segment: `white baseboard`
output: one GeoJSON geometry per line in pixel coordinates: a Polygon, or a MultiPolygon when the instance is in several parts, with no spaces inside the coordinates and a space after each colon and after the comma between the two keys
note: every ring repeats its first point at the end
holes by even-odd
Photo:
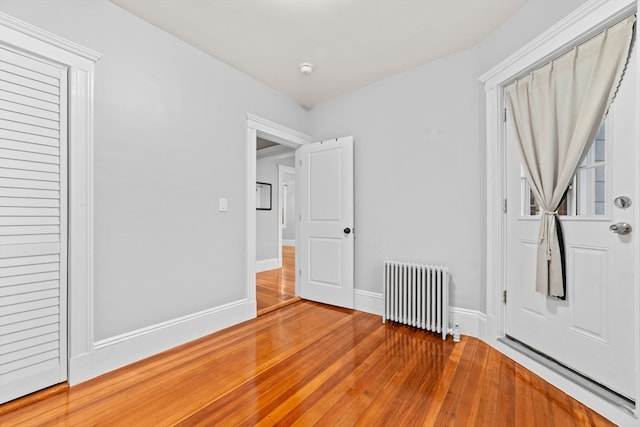
{"type": "MultiPolygon", "coordinates": [[[[479,311],[455,307],[449,307],[449,327],[453,328],[454,324],[458,322],[461,335],[472,336],[484,340],[486,336],[486,326],[487,320],[485,314],[479,311]]],[[[372,292],[354,289],[354,309],[361,311],[382,316],[383,312],[383,294],[372,292]]]]}
{"type": "Polygon", "coordinates": [[[260,260],[256,261],[256,271],[257,273],[261,272],[275,269],[280,268],[282,267],[279,262],[278,258],[274,258],[272,259],[260,260]]]}
{"type": "Polygon", "coordinates": [[[295,239],[283,239],[282,241],[282,245],[285,246],[291,246],[295,247],[296,246],[296,242],[295,239]]]}
{"type": "Polygon", "coordinates": [[[486,332],[487,318],[485,314],[477,310],[473,310],[455,307],[449,307],[449,318],[450,328],[453,328],[455,323],[459,323],[459,329],[461,334],[478,338],[482,340],[486,340],[486,332]]]}
{"type": "Polygon", "coordinates": [[[83,354],[70,359],[69,374],[69,384],[74,385],[161,352],[255,317],[255,304],[245,300],[239,300],[234,302],[151,326],[96,342],[92,352],[83,354]]]}
{"type": "Polygon", "coordinates": [[[357,310],[373,314],[382,316],[383,312],[383,305],[382,294],[362,290],[354,289],[354,308],[357,310]]]}

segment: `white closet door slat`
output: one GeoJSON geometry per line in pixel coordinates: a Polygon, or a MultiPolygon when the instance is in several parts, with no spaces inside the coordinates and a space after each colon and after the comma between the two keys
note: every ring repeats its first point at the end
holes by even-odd
{"type": "Polygon", "coordinates": [[[0,47],[0,62],[5,62],[32,72],[35,72],[51,78],[55,78],[60,76],[60,69],[56,66],[18,51],[7,47],[0,47]]]}
{"type": "Polygon", "coordinates": [[[38,118],[43,119],[59,122],[60,118],[58,113],[44,109],[18,103],[7,100],[0,98],[0,110],[3,110],[7,112],[14,112],[38,118]]]}
{"type": "Polygon", "coordinates": [[[3,344],[0,348],[0,356],[5,355],[12,353],[15,355],[18,350],[25,348],[30,348],[47,343],[58,341],[60,337],[56,330],[55,332],[48,334],[40,335],[22,340],[22,342],[16,342],[7,344],[3,344]]]}
{"type": "Polygon", "coordinates": [[[6,178],[0,177],[0,187],[17,188],[33,189],[52,190],[60,190],[60,182],[50,181],[34,180],[22,179],[6,178]]]}
{"type": "Polygon", "coordinates": [[[32,316],[36,313],[42,310],[47,310],[51,308],[59,309],[58,289],[35,293],[34,295],[42,299],[29,298],[30,295],[16,295],[0,299],[0,305],[3,313],[0,319],[14,315],[23,314],[26,316],[32,316]],[[43,298],[46,295],[53,295],[49,297],[43,298]],[[10,301],[19,301],[13,303],[10,301]],[[20,301],[24,299],[27,301],[20,301]]]}
{"type": "Polygon", "coordinates": [[[22,285],[8,286],[0,288],[0,297],[7,296],[24,293],[39,292],[37,291],[52,289],[58,289],[59,287],[57,279],[52,281],[39,282],[22,285]]]}
{"type": "Polygon", "coordinates": [[[41,172],[31,171],[27,171],[16,169],[5,168],[0,166],[0,177],[4,178],[15,179],[34,180],[45,181],[58,182],[60,181],[60,177],[58,173],[41,172]]]}
{"type": "Polygon", "coordinates": [[[0,148],[4,150],[11,150],[24,153],[26,154],[29,153],[59,157],[60,151],[58,147],[54,146],[31,143],[4,139],[0,139],[0,148]]]}
{"type": "MultiPolygon", "coordinates": [[[[26,106],[29,108],[36,109],[45,113],[43,114],[52,114],[59,117],[59,103],[55,102],[50,102],[42,100],[38,100],[27,96],[11,92],[5,91],[0,88],[0,100],[12,103],[12,104],[26,106]]],[[[10,109],[4,107],[2,109],[10,109]]],[[[21,110],[13,110],[17,112],[21,110]]],[[[44,118],[51,118],[50,116],[44,118]]]]}
{"type": "Polygon", "coordinates": [[[13,159],[0,158],[0,167],[4,168],[27,171],[49,172],[54,173],[59,173],[59,165],[57,164],[44,163],[32,161],[15,160],[13,159]]]}
{"type": "Polygon", "coordinates": [[[28,235],[51,234],[60,234],[60,227],[57,225],[34,225],[32,226],[0,226],[0,236],[13,236],[28,235]]]}
{"type": "Polygon", "coordinates": [[[18,207],[6,207],[2,206],[0,209],[0,216],[59,216],[60,212],[59,208],[40,208],[18,207]]]}
{"type": "MultiPolygon", "coordinates": [[[[0,323],[0,336],[4,337],[9,335],[39,327],[52,325],[59,324],[59,314],[51,315],[32,319],[24,322],[7,324],[0,323]]],[[[5,342],[3,337],[3,343],[5,342]]]]}
{"type": "Polygon", "coordinates": [[[0,375],[5,375],[18,370],[31,367],[37,365],[41,364],[45,362],[54,362],[59,356],[59,350],[57,349],[42,353],[36,353],[31,356],[27,357],[8,363],[0,363],[0,375]]]}
{"type": "Polygon", "coordinates": [[[3,119],[0,114],[0,128],[4,130],[12,131],[32,135],[51,138],[59,139],[59,131],[22,122],[15,122],[7,119],[3,119]]]}
{"type": "MultiPolygon", "coordinates": [[[[59,156],[55,155],[50,155],[42,154],[31,152],[12,149],[5,149],[0,146],[0,158],[7,159],[35,162],[39,163],[59,165],[59,156]]],[[[56,171],[59,169],[58,167],[56,171]]]]}
{"type": "Polygon", "coordinates": [[[11,207],[59,207],[59,201],[56,199],[39,198],[23,197],[0,197],[0,205],[11,207]]]}
{"type": "Polygon", "coordinates": [[[61,254],[61,247],[60,242],[51,242],[51,243],[35,245],[6,245],[6,247],[2,247],[0,254],[0,258],[6,259],[20,257],[33,256],[61,254]]]}
{"type": "Polygon", "coordinates": [[[55,321],[54,323],[44,324],[39,326],[35,326],[27,329],[11,333],[7,333],[3,335],[3,345],[13,343],[18,343],[21,341],[26,340],[40,336],[44,336],[54,334],[59,335],[58,327],[55,321]]]}
{"type": "MultiPolygon", "coordinates": [[[[17,131],[12,130],[4,128],[0,126],[0,140],[1,139],[16,141],[55,147],[59,147],[59,137],[51,137],[17,131]]],[[[2,121],[0,121],[0,125],[2,124],[2,121]]]]}
{"type": "Polygon", "coordinates": [[[0,270],[0,277],[6,277],[19,276],[29,274],[48,272],[55,272],[59,271],[60,266],[58,262],[52,263],[44,263],[10,267],[5,267],[0,270]]]}
{"type": "Polygon", "coordinates": [[[20,275],[22,276],[16,276],[4,277],[0,278],[0,287],[17,285],[41,282],[54,280],[58,280],[60,275],[58,271],[51,272],[39,273],[20,275]]]}
{"type": "Polygon", "coordinates": [[[59,305],[56,305],[24,312],[14,313],[16,314],[0,315],[0,327],[9,327],[12,325],[20,325],[21,328],[25,323],[36,320],[59,314],[59,305]]]}
{"type": "Polygon", "coordinates": [[[53,103],[60,103],[59,96],[38,89],[34,89],[10,82],[0,80],[0,90],[1,90],[37,100],[53,103]]]}
{"type": "Polygon", "coordinates": [[[6,62],[0,60],[0,70],[3,71],[39,82],[54,86],[60,86],[60,81],[58,78],[47,75],[47,73],[38,72],[6,62]]]}
{"type": "Polygon", "coordinates": [[[28,88],[57,96],[59,95],[59,82],[54,80],[53,84],[42,82],[38,80],[22,76],[18,74],[6,71],[0,67],[0,82],[6,82],[11,83],[28,88]]]}
{"type": "Polygon", "coordinates": [[[31,244],[53,242],[59,242],[60,238],[59,234],[40,234],[38,235],[23,235],[17,236],[11,235],[2,237],[3,243],[6,245],[12,245],[31,244]]]}
{"type": "Polygon", "coordinates": [[[5,267],[11,267],[27,265],[34,264],[44,264],[57,262],[61,261],[59,255],[56,254],[52,255],[46,255],[25,257],[7,258],[0,258],[0,268],[5,267]]]}
{"type": "Polygon", "coordinates": [[[0,217],[0,226],[30,226],[53,225],[60,225],[60,218],[57,216],[54,217],[0,217]]]}
{"type": "Polygon", "coordinates": [[[27,198],[50,199],[60,199],[60,192],[55,190],[43,190],[27,189],[23,189],[4,187],[0,187],[0,197],[23,197],[27,198]]]}
{"type": "Polygon", "coordinates": [[[16,111],[0,110],[0,116],[2,119],[20,123],[28,124],[34,126],[57,130],[59,129],[59,119],[52,120],[38,117],[20,112],[16,111]]]}

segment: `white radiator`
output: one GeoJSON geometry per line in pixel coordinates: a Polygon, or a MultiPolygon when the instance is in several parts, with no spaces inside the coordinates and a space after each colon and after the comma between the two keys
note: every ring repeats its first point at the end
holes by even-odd
{"type": "Polygon", "coordinates": [[[427,265],[390,261],[384,261],[384,287],[383,291],[384,307],[383,322],[388,320],[435,332],[441,333],[444,340],[449,332],[449,272],[448,267],[427,265]]]}

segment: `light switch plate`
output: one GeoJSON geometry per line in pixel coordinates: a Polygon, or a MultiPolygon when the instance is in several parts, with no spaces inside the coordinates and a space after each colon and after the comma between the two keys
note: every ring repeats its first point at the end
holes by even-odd
{"type": "Polygon", "coordinates": [[[228,202],[227,198],[220,198],[219,201],[219,211],[222,212],[227,212],[228,210],[228,202]]]}

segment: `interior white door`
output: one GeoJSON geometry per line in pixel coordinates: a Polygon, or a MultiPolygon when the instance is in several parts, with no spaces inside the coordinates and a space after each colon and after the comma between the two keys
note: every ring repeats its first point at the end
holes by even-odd
{"type": "Polygon", "coordinates": [[[633,197],[638,146],[635,128],[638,116],[634,99],[636,64],[632,58],[604,125],[567,195],[567,215],[560,216],[565,239],[567,294],[565,301],[535,293],[535,262],[540,216],[535,214],[526,179],[522,176],[519,156],[513,137],[512,126],[507,122],[507,196],[508,200],[507,227],[507,279],[506,334],[514,338],[620,394],[629,397],[635,395],[633,322],[634,316],[634,263],[638,259],[633,243],[640,224],[631,224],[640,201],[634,201],[630,206],[622,208],[614,206],[614,199],[619,196],[633,197]],[[622,222],[629,223],[635,229],[628,235],[613,234],[609,229],[610,225],[622,222]]]}
{"type": "Polygon", "coordinates": [[[354,305],[354,211],[353,137],[343,137],[338,139],[314,143],[303,146],[296,151],[296,194],[299,224],[296,249],[299,268],[299,278],[300,294],[302,298],[352,309],[354,305]]]}
{"type": "Polygon", "coordinates": [[[9,400],[67,380],[67,354],[66,345],[67,323],[66,307],[67,283],[67,174],[66,169],[67,69],[42,59],[0,44],[0,404],[9,400]]]}

